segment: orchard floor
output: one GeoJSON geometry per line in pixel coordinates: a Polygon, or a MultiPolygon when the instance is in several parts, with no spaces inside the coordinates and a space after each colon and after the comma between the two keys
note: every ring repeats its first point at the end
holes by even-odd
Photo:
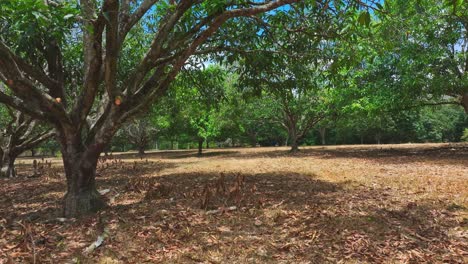
{"type": "Polygon", "coordinates": [[[98,190],[109,189],[106,198],[110,207],[98,214],[77,219],[60,219],[60,202],[66,188],[59,159],[54,159],[52,168],[44,170],[44,176],[37,178],[26,178],[31,172],[31,160],[25,159],[19,160],[17,179],[0,179],[0,263],[124,263],[468,263],[468,145],[430,144],[406,144],[404,145],[316,147],[303,148],[300,153],[291,156],[285,148],[220,149],[206,151],[203,157],[197,157],[195,151],[152,152],[141,159],[132,154],[115,154],[113,159],[100,163],[97,178],[98,190]],[[104,234],[103,244],[89,253],[83,251],[104,234]]]}

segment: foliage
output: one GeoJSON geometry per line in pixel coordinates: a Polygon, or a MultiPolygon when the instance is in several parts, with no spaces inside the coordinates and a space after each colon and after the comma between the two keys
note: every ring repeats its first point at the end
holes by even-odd
{"type": "Polygon", "coordinates": [[[468,142],[468,129],[464,129],[463,134],[461,138],[462,141],[467,142],[468,142]]]}

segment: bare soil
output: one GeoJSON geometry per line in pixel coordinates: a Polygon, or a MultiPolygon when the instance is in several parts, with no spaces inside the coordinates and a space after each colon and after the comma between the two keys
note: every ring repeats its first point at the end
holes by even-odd
{"type": "Polygon", "coordinates": [[[284,148],[225,149],[209,150],[201,157],[197,157],[196,151],[171,151],[150,153],[141,158],[135,154],[115,154],[99,164],[97,181],[99,190],[111,190],[105,194],[109,207],[100,213],[77,219],[61,219],[61,201],[66,187],[60,159],[44,159],[52,162],[51,169],[44,165],[43,176],[36,178],[26,178],[32,174],[31,158],[18,161],[18,178],[0,180],[0,263],[461,263],[468,263],[468,144],[406,144],[404,145],[317,147],[308,147],[293,155],[284,148]],[[102,245],[93,250],[85,251],[99,236],[104,237],[102,245]]]}

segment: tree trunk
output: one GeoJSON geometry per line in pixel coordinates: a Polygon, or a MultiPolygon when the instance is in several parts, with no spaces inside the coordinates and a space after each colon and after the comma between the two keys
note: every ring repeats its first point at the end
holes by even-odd
{"type": "Polygon", "coordinates": [[[290,152],[294,153],[299,151],[298,144],[298,137],[297,132],[295,127],[289,129],[289,136],[291,148],[290,152]]]}
{"type": "Polygon", "coordinates": [[[461,104],[464,108],[466,114],[467,113],[468,115],[468,92],[464,94],[461,99],[461,104]]]}
{"type": "Polygon", "coordinates": [[[209,142],[207,138],[206,143],[206,149],[209,149],[209,142]]]}
{"type": "Polygon", "coordinates": [[[297,139],[295,139],[291,138],[291,148],[290,152],[294,153],[299,151],[297,139]]]}
{"type": "Polygon", "coordinates": [[[203,140],[204,142],[203,138],[199,138],[198,141],[198,155],[201,156],[202,154],[203,140]]]}
{"type": "Polygon", "coordinates": [[[34,157],[35,157],[36,152],[34,148],[32,148],[31,151],[31,156],[34,157]]]}
{"type": "Polygon", "coordinates": [[[95,178],[97,158],[83,155],[84,154],[77,153],[71,154],[69,155],[63,155],[63,159],[67,181],[67,192],[64,199],[64,213],[65,217],[73,217],[85,214],[91,212],[96,212],[105,207],[105,203],[102,199],[101,195],[98,192],[95,185],[95,178]]]}
{"type": "Polygon", "coordinates": [[[170,142],[170,147],[172,151],[174,148],[174,142],[172,139],[170,142]]]}
{"type": "Polygon", "coordinates": [[[20,151],[16,148],[17,136],[19,135],[13,134],[9,136],[8,137],[3,148],[0,152],[2,153],[0,165],[1,165],[0,172],[0,177],[3,178],[9,178],[16,177],[16,172],[14,164],[15,161],[18,156],[22,151],[20,151]]]}
{"type": "Polygon", "coordinates": [[[1,165],[0,174],[0,178],[11,178],[16,177],[16,170],[14,165],[17,155],[12,154],[7,151],[6,150],[3,154],[1,165]]]}
{"type": "Polygon", "coordinates": [[[63,212],[65,217],[75,217],[98,211],[106,206],[105,202],[97,191],[95,183],[96,169],[100,154],[107,145],[104,139],[99,140],[95,140],[93,144],[88,145],[84,145],[79,133],[73,131],[69,131],[59,136],[61,147],[62,156],[67,183],[67,192],[64,198],[64,210],[63,212]]]}
{"type": "Polygon", "coordinates": [[[377,142],[378,145],[382,144],[381,143],[381,133],[380,132],[376,134],[375,138],[377,142]]]}
{"type": "Polygon", "coordinates": [[[321,143],[322,145],[326,145],[326,128],[324,127],[320,127],[319,130],[320,135],[321,139],[321,143]]]}
{"type": "Polygon", "coordinates": [[[138,154],[142,156],[145,154],[145,148],[142,146],[141,145],[138,149],[138,154]]]}
{"type": "Polygon", "coordinates": [[[252,147],[256,147],[257,143],[257,137],[256,133],[251,133],[250,135],[250,139],[252,147]]]}

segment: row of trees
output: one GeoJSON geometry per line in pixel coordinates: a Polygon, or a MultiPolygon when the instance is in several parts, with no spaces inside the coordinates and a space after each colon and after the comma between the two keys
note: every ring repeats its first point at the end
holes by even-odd
{"type": "Polygon", "coordinates": [[[416,1],[388,0],[383,7],[380,1],[308,0],[228,1],[224,0],[196,1],[153,0],[49,1],[25,0],[21,1],[1,1],[0,10],[0,101],[8,111],[18,112],[23,117],[15,120],[33,119],[47,129],[52,129],[62,154],[67,182],[67,193],[64,199],[64,215],[71,216],[98,210],[105,205],[95,187],[96,164],[101,153],[109,150],[115,135],[121,133],[138,145],[146,145],[150,135],[164,130],[174,143],[179,139],[181,129],[187,137],[197,142],[200,153],[203,143],[229,130],[249,134],[253,146],[263,129],[285,131],[293,151],[297,151],[299,143],[320,123],[323,135],[328,124],[360,112],[383,121],[385,114],[429,104],[458,104],[467,108],[468,77],[467,34],[467,4],[463,1],[446,1],[426,0],[416,1]]]}
{"type": "MultiPolygon", "coordinates": [[[[237,75],[229,73],[220,67],[212,65],[202,73],[210,76],[205,84],[200,86],[190,85],[191,89],[186,89],[181,86],[170,93],[146,117],[124,125],[118,133],[111,146],[112,151],[138,150],[141,154],[146,149],[174,149],[199,148],[199,155],[202,147],[262,146],[289,145],[294,151],[299,144],[312,145],[341,144],[427,142],[456,142],[462,140],[464,128],[468,127],[468,119],[461,107],[451,105],[429,106],[405,110],[379,109],[381,111],[370,111],[354,104],[355,98],[347,101],[340,98],[341,108],[325,117],[315,119],[312,110],[326,107],[335,100],[322,94],[321,102],[309,100],[295,100],[293,105],[286,104],[280,95],[277,99],[270,93],[263,92],[254,96],[250,91],[240,90],[237,75]],[[284,109],[294,109],[298,116],[303,115],[291,130],[288,126],[288,115],[284,114],[284,109]],[[303,125],[307,119],[318,123],[311,125],[310,129],[304,129],[303,125]],[[303,134],[294,141],[294,132],[300,130],[303,134]]],[[[203,78],[196,77],[201,83],[203,78]]]]}

